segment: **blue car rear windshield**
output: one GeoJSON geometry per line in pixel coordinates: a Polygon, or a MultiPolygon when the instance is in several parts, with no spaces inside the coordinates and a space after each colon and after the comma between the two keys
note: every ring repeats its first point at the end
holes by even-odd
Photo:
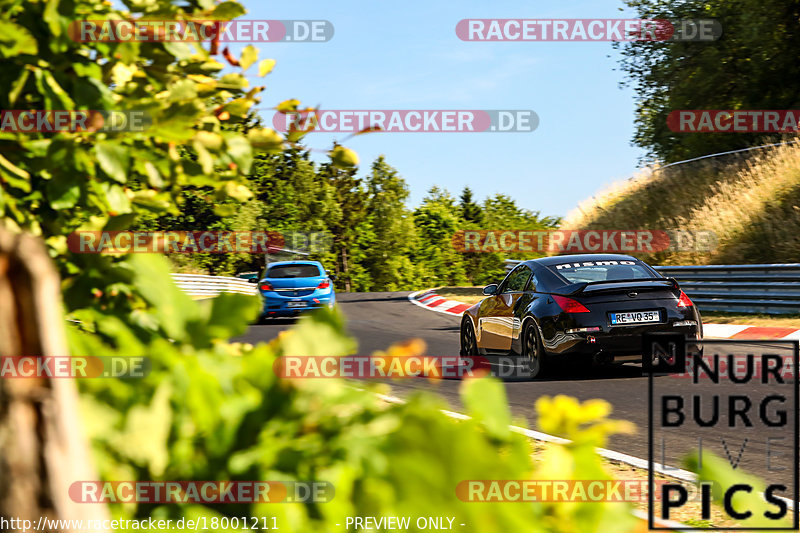
{"type": "Polygon", "coordinates": [[[635,279],[646,278],[650,279],[655,277],[650,270],[640,263],[631,261],[606,260],[608,261],[590,261],[552,265],[548,268],[567,279],[569,283],[591,282],[602,281],[635,279]]]}
{"type": "Polygon", "coordinates": [[[320,277],[321,275],[320,269],[316,265],[308,264],[299,264],[297,265],[280,265],[269,268],[267,275],[268,278],[295,278],[320,277]]]}

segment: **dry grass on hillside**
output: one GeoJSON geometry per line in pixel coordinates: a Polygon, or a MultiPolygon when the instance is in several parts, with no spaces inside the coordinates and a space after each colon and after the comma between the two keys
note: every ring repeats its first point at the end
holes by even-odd
{"type": "Polygon", "coordinates": [[[718,246],[711,252],[689,250],[660,252],[645,258],[660,264],[701,264],[795,262],[800,261],[800,145],[789,145],[746,153],[724,163],[717,160],[705,160],[660,170],[648,169],[628,180],[616,184],[581,204],[565,218],[561,229],[650,229],[696,231],[711,230],[717,235],[718,246]]]}

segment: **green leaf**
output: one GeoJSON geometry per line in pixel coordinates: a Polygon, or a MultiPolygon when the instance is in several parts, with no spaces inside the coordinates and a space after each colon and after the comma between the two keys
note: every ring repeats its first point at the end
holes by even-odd
{"type": "Polygon", "coordinates": [[[74,207],[77,203],[80,197],[80,189],[78,181],[72,174],[61,174],[60,176],[47,182],[46,191],[48,199],[52,208],[57,210],[62,209],[68,209],[74,207]]]}
{"type": "Polygon", "coordinates": [[[167,41],[162,43],[166,51],[179,60],[189,60],[196,52],[195,45],[190,43],[182,42],[175,42],[167,41]]]}
{"type": "Polygon", "coordinates": [[[115,446],[124,454],[142,466],[146,466],[152,475],[159,476],[164,472],[169,461],[169,450],[167,443],[172,420],[170,401],[171,389],[169,382],[162,382],[158,387],[149,405],[134,405],[128,413],[124,431],[113,439],[115,446]]]}
{"type": "Polygon", "coordinates": [[[210,317],[207,326],[207,332],[211,338],[226,339],[245,333],[249,324],[256,319],[260,306],[259,297],[255,295],[251,296],[239,294],[222,293],[213,300],[210,317]]]}
{"type": "Polygon", "coordinates": [[[58,8],[60,0],[47,0],[47,4],[44,11],[43,20],[47,23],[51,33],[57,37],[61,35],[62,31],[61,18],[58,12],[58,8]]]}
{"type": "Polygon", "coordinates": [[[200,142],[192,143],[197,154],[197,162],[201,165],[203,173],[208,174],[212,174],[214,170],[214,163],[215,159],[205,147],[200,142]]]}
{"type": "Polygon", "coordinates": [[[251,99],[243,98],[238,98],[225,104],[224,110],[228,112],[235,117],[246,117],[255,101],[251,99]]]}
{"type": "Polygon", "coordinates": [[[136,65],[127,65],[121,62],[116,62],[111,70],[111,78],[113,83],[118,86],[122,86],[133,78],[133,75],[138,71],[136,65]]]}
{"type": "Polygon", "coordinates": [[[169,102],[174,102],[192,100],[197,99],[196,83],[188,79],[184,79],[176,82],[170,87],[168,99],[169,102]]]}
{"type": "Polygon", "coordinates": [[[358,154],[352,150],[339,145],[329,152],[332,163],[335,167],[344,168],[351,168],[357,166],[359,162],[358,154]]]}
{"type": "Polygon", "coordinates": [[[473,378],[464,381],[460,390],[462,401],[469,414],[486,428],[487,432],[494,437],[501,439],[507,439],[510,434],[511,415],[508,407],[504,385],[501,381],[493,378],[473,378]]]}
{"type": "Polygon", "coordinates": [[[128,213],[117,216],[111,216],[103,228],[103,231],[120,231],[129,229],[132,225],[136,218],[136,213],[128,213]]]}
{"type": "Polygon", "coordinates": [[[60,109],[67,110],[75,108],[74,101],[60,85],[49,71],[40,69],[36,69],[35,74],[38,89],[45,99],[46,106],[50,109],[60,109]]]}
{"type": "Polygon", "coordinates": [[[172,279],[168,265],[164,257],[152,254],[130,254],[126,259],[125,263],[129,266],[134,274],[134,285],[136,289],[150,305],[150,308],[161,326],[170,338],[178,340],[187,340],[186,324],[189,322],[200,317],[200,310],[197,304],[185,293],[176,286],[172,279]]]}
{"type": "Polygon", "coordinates": [[[232,181],[228,181],[225,185],[225,191],[228,196],[235,199],[240,202],[243,202],[253,197],[253,193],[245,185],[232,181]]]}
{"type": "Polygon", "coordinates": [[[30,192],[31,188],[30,181],[30,174],[17,166],[0,154],[0,170],[2,170],[2,174],[3,180],[7,182],[12,186],[25,192],[30,192]]]}
{"type": "Polygon", "coordinates": [[[216,215],[222,217],[229,217],[235,215],[238,211],[236,207],[226,204],[215,204],[213,210],[216,215]]]}
{"type": "Polygon", "coordinates": [[[253,158],[252,149],[251,144],[242,136],[237,134],[235,135],[231,135],[226,138],[226,145],[228,149],[228,154],[239,168],[242,174],[249,174],[253,158]]]}
{"type": "Polygon", "coordinates": [[[267,152],[278,152],[282,149],[284,140],[282,136],[274,130],[269,128],[255,128],[248,131],[247,137],[251,144],[255,149],[267,152]]]}
{"type": "Polygon", "coordinates": [[[284,101],[280,103],[276,106],[276,110],[283,113],[289,112],[296,111],[298,106],[300,105],[300,101],[296,99],[290,99],[284,101]]]}
{"type": "Polygon", "coordinates": [[[270,73],[274,68],[276,64],[276,59],[265,59],[259,62],[259,76],[264,76],[270,73]]]}
{"type": "Polygon", "coordinates": [[[240,65],[243,70],[244,71],[254,64],[258,57],[259,51],[253,45],[247,45],[243,50],[240,57],[240,65]]]}
{"type": "Polygon", "coordinates": [[[164,185],[164,181],[159,172],[156,166],[150,161],[146,161],[144,164],[144,172],[147,176],[149,185],[154,188],[161,189],[164,185]]]}
{"type": "Polygon", "coordinates": [[[36,55],[38,51],[37,43],[35,39],[29,31],[21,26],[7,20],[0,20],[0,56],[5,57],[10,57],[22,54],[36,55]]]}
{"type": "Polygon", "coordinates": [[[148,190],[136,191],[134,194],[132,199],[133,203],[154,212],[162,212],[167,211],[174,206],[169,195],[166,193],[160,193],[151,189],[146,189],[148,190]]]}
{"type": "Polygon", "coordinates": [[[121,186],[115,183],[102,182],[101,186],[103,190],[112,215],[131,213],[131,203],[125,192],[121,186]]]}
{"type": "Polygon", "coordinates": [[[216,20],[230,20],[245,14],[247,12],[242,5],[237,2],[227,1],[217,5],[212,14],[211,19],[216,20]]]}
{"type": "Polygon", "coordinates": [[[240,74],[236,73],[231,73],[225,75],[221,78],[219,83],[219,87],[231,90],[241,90],[246,89],[249,85],[248,80],[240,74]]]}
{"type": "Polygon", "coordinates": [[[28,79],[31,71],[27,69],[23,69],[19,77],[13,83],[8,95],[9,104],[12,108],[16,102],[28,79]]]}
{"type": "MultiPolygon", "coordinates": [[[[698,452],[694,451],[683,460],[685,467],[698,474],[698,482],[715,482],[712,491],[712,497],[717,503],[721,504],[724,497],[724,491],[735,485],[742,484],[753,488],[752,492],[738,492],[732,499],[733,507],[737,509],[747,509],[753,513],[749,518],[739,521],[742,527],[759,528],[775,527],[779,524],[765,517],[763,513],[775,510],[762,498],[766,484],[760,479],[741,470],[732,467],[729,459],[723,459],[708,451],[704,451],[702,455],[702,468],[698,452]]],[[[739,446],[739,442],[733,446],[739,446]]]]}
{"type": "Polygon", "coordinates": [[[344,323],[344,318],[339,312],[323,308],[311,315],[309,320],[302,321],[283,342],[283,355],[306,356],[310,355],[323,356],[343,356],[355,353],[357,346],[355,340],[347,336],[344,323]]]}
{"type": "Polygon", "coordinates": [[[211,151],[218,151],[222,147],[223,139],[220,134],[209,131],[198,131],[195,136],[195,141],[211,151]]]}
{"type": "Polygon", "coordinates": [[[120,183],[126,183],[130,159],[129,153],[127,148],[119,144],[107,142],[98,142],[95,147],[98,162],[102,170],[113,179],[120,183]]]}

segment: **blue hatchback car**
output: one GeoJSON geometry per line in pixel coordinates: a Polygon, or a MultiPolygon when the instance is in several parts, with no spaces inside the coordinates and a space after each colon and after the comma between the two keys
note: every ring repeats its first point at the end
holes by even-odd
{"type": "Polygon", "coordinates": [[[259,292],[262,298],[261,319],[295,316],[308,311],[325,307],[333,307],[335,303],[335,293],[331,277],[325,270],[321,263],[314,261],[284,261],[269,263],[264,277],[258,282],[259,292]]]}

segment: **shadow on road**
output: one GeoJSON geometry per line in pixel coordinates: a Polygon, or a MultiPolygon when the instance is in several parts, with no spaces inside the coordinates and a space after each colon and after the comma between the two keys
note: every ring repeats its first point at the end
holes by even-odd
{"type": "MultiPolygon", "coordinates": [[[[488,365],[482,364],[474,368],[470,371],[453,367],[443,368],[441,377],[434,377],[438,379],[456,381],[477,376],[487,372],[506,383],[529,383],[533,385],[544,382],[561,382],[594,381],[629,379],[644,379],[641,366],[632,364],[603,366],[597,367],[575,365],[571,366],[563,365],[547,368],[541,376],[533,379],[521,376],[521,368],[508,364],[492,363],[488,365]]],[[[425,379],[430,376],[418,376],[425,379]]]]}
{"type": "Polygon", "coordinates": [[[375,302],[381,302],[402,301],[409,302],[407,296],[387,296],[375,298],[348,298],[337,295],[338,302],[347,303],[375,302]]]}
{"type": "Polygon", "coordinates": [[[292,325],[297,323],[299,317],[289,317],[285,318],[271,318],[265,319],[258,323],[253,325],[259,326],[272,325],[292,325]]]}

